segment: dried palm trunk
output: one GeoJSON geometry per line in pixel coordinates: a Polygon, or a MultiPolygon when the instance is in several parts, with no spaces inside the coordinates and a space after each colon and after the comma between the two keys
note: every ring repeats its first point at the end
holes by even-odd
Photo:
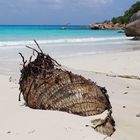
{"type": "MultiPolygon", "coordinates": [[[[60,64],[59,64],[53,59],[50,56],[43,53],[36,41],[35,41],[38,46],[40,50],[40,52],[34,49],[33,50],[37,52],[37,56],[35,60],[33,61],[30,60],[28,64],[26,64],[26,60],[25,62],[23,55],[20,53],[23,59],[23,68],[21,71],[21,76],[19,84],[20,84],[20,90],[23,95],[25,101],[27,105],[28,106],[35,109],[57,110],[79,115],[82,116],[90,116],[100,114],[106,110],[110,111],[111,112],[111,106],[108,95],[106,93],[106,89],[96,85],[95,83],[90,80],[88,80],[81,76],[73,73],[69,71],[63,69],[60,64]]],[[[114,125],[115,127],[115,123],[111,115],[112,114],[110,112],[104,120],[99,119],[93,121],[96,126],[94,129],[106,135],[111,136],[115,130],[114,125]]]]}

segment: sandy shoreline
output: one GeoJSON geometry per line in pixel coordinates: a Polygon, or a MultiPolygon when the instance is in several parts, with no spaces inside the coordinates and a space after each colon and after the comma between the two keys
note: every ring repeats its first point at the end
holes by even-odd
{"type": "MultiPolygon", "coordinates": [[[[107,76],[107,75],[103,73],[112,74],[118,74],[125,75],[123,74],[131,75],[140,76],[140,51],[133,51],[129,52],[124,52],[104,54],[92,55],[83,58],[81,57],[77,57],[61,59],[58,60],[60,63],[74,69],[80,69],[78,70],[72,70],[76,73],[82,74],[84,76],[91,79],[101,86],[105,86],[108,92],[113,109],[113,116],[116,122],[116,131],[111,138],[106,138],[112,140],[139,140],[140,136],[139,130],[140,128],[140,116],[139,118],[140,110],[140,103],[139,105],[140,97],[140,80],[131,79],[107,76]],[[99,73],[95,73],[92,71],[101,72],[99,73]]],[[[24,106],[23,107],[24,101],[18,102],[18,93],[19,95],[18,84],[9,81],[9,77],[7,76],[0,75],[0,86],[1,90],[0,95],[0,107],[1,111],[0,128],[0,139],[4,140],[19,139],[36,140],[44,138],[51,140],[63,139],[70,140],[90,140],[94,139],[98,140],[102,140],[105,136],[100,134],[96,132],[90,127],[85,127],[85,125],[90,125],[90,117],[86,118],[62,112],[52,111],[48,111],[34,110],[24,106]]]]}
{"type": "Polygon", "coordinates": [[[140,52],[139,50],[137,51],[120,52],[104,53],[105,54],[90,55],[84,56],[84,59],[82,56],[74,57],[70,57],[63,59],[59,59],[59,62],[64,65],[67,66],[67,65],[71,68],[81,70],[89,71],[106,73],[111,74],[131,75],[133,75],[140,76],[140,70],[139,72],[140,64],[140,52]]]}

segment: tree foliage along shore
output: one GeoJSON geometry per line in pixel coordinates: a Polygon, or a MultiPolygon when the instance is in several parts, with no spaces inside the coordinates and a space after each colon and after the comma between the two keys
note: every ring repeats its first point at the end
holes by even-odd
{"type": "Polygon", "coordinates": [[[129,23],[130,19],[131,19],[132,15],[140,10],[140,1],[138,1],[130,7],[127,11],[125,11],[123,16],[115,17],[117,18],[113,17],[112,19],[112,23],[114,24],[118,23],[122,24],[126,24],[129,23]]]}

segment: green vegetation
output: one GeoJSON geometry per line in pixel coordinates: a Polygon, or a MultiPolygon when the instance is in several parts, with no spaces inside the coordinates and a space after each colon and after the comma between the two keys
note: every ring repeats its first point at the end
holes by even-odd
{"type": "Polygon", "coordinates": [[[129,23],[130,19],[132,15],[140,10],[140,1],[138,1],[130,7],[127,11],[125,11],[123,16],[116,17],[117,18],[113,17],[115,18],[112,18],[112,23],[114,24],[118,23],[122,24],[126,24],[129,23]]]}

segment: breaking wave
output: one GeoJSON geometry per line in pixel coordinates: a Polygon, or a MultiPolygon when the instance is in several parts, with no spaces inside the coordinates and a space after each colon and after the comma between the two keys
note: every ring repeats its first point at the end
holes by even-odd
{"type": "MultiPolygon", "coordinates": [[[[37,40],[37,42],[41,45],[56,45],[69,44],[73,44],[88,43],[100,43],[98,44],[105,42],[111,43],[111,42],[113,43],[114,41],[114,43],[118,41],[120,42],[122,40],[126,39],[126,37],[111,37],[97,38],[92,37],[88,38],[70,38],[56,39],[46,40],[48,39],[44,40],[37,40]]],[[[0,48],[20,48],[25,46],[26,45],[33,45],[34,43],[34,41],[32,40],[20,40],[15,41],[0,41],[0,48]]]]}

